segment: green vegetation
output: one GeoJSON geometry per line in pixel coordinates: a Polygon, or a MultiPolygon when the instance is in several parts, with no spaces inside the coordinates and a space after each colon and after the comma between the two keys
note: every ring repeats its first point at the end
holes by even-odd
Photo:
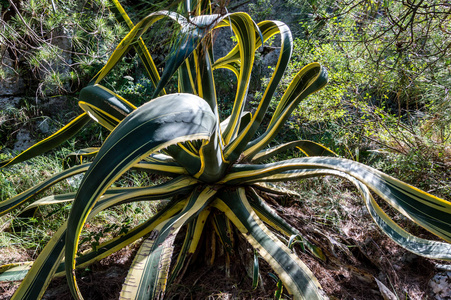
{"type": "Polygon", "coordinates": [[[14,61],[11,66],[2,69],[5,76],[17,73],[25,77],[28,88],[33,88],[36,95],[46,95],[65,94],[76,91],[80,83],[90,79],[98,66],[103,65],[120,37],[124,32],[123,27],[115,21],[114,17],[108,8],[108,1],[101,0],[89,1],[74,1],[62,2],[51,0],[32,0],[28,1],[0,1],[0,43],[1,47],[0,52],[1,65],[5,66],[8,60],[14,61]]]}
{"type": "MultiPolygon", "coordinates": [[[[380,72],[366,72],[368,65],[349,58],[351,54],[364,53],[364,48],[345,49],[331,41],[316,39],[293,39],[287,25],[278,21],[263,21],[257,24],[245,12],[212,16],[209,1],[183,2],[178,13],[158,11],[145,17],[135,25],[118,2],[113,0],[116,17],[130,29],[99,73],[80,93],[79,105],[85,111],[56,133],[14,157],[0,161],[2,196],[9,199],[0,202],[1,228],[11,228],[8,233],[2,233],[1,240],[7,240],[23,232],[33,234],[20,244],[38,245],[43,248],[29,270],[20,265],[0,269],[4,278],[15,272],[16,278],[25,277],[12,299],[34,299],[42,297],[52,277],[65,274],[73,297],[82,300],[75,272],[144,237],[120,296],[131,298],[162,298],[169,286],[183,276],[189,264],[194,264],[199,251],[216,247],[215,241],[206,234],[211,229],[218,238],[226,256],[226,270],[235,261],[237,245],[244,239],[254,248],[253,265],[253,287],[259,286],[259,258],[266,261],[275,273],[276,298],[280,298],[284,289],[296,299],[323,299],[325,295],[316,277],[292,249],[296,243],[309,255],[319,260],[326,259],[317,241],[304,236],[272,208],[268,199],[268,194],[288,195],[292,193],[274,184],[314,177],[318,180],[309,183],[317,186],[328,175],[346,180],[356,188],[376,225],[397,244],[418,255],[434,259],[451,260],[451,203],[413,187],[360,162],[366,160],[362,146],[369,140],[376,140],[387,149],[406,154],[394,168],[408,162],[411,170],[409,154],[439,149],[412,135],[411,128],[399,124],[405,114],[388,109],[391,94],[402,84],[380,72]],[[244,110],[257,49],[277,34],[281,47],[277,65],[263,93],[255,94],[252,113],[244,110]],[[150,26],[167,18],[179,27],[163,68],[157,67],[142,38],[150,26]],[[102,145],[66,153],[48,163],[40,155],[60,145],[80,132],[92,120],[111,132],[102,145]],[[218,103],[214,70],[229,69],[236,77],[236,93],[231,108],[218,103]],[[213,61],[211,37],[213,29],[230,25],[236,38],[236,46],[225,56],[213,61]],[[381,207],[391,209],[447,242],[419,238],[404,230],[387,215],[381,207]],[[23,192],[15,196],[12,186],[28,177],[17,169],[26,161],[31,163],[25,166],[41,174],[44,168],[59,172],[41,183],[23,184],[23,192]],[[135,83],[133,77],[120,75],[130,50],[139,58],[149,79],[135,83]],[[36,200],[37,194],[67,179],[72,180],[69,186],[49,191],[48,197],[36,200]],[[299,138],[309,135],[354,159],[339,158],[334,152],[318,143],[299,138]],[[274,140],[287,123],[292,133],[279,143],[274,140]],[[48,221],[37,226],[36,216],[29,217],[37,208],[48,221]],[[284,152],[299,150],[307,156],[285,159],[284,152]],[[371,76],[383,76],[383,87],[370,85],[371,76]],[[327,133],[320,137],[307,132],[316,125],[327,133]],[[323,89],[329,76],[322,64],[326,64],[332,72],[330,89],[323,89]],[[395,124],[404,129],[395,136],[391,131],[395,124]],[[64,161],[65,170],[55,165],[55,161],[64,161]],[[44,237],[48,230],[54,235],[47,241],[44,237]],[[138,107],[126,100],[125,95],[134,100],[138,107]],[[380,207],[374,194],[384,203],[380,207]],[[305,63],[316,58],[320,63],[305,63]],[[178,93],[173,93],[175,78],[178,93]],[[154,205],[156,200],[163,200],[160,206],[154,205]],[[32,202],[27,208],[20,208],[27,202],[32,202]],[[138,202],[151,203],[141,207],[138,202]],[[425,147],[401,148],[413,145],[425,147]],[[357,111],[349,118],[350,110],[357,111]]],[[[338,27],[342,36],[351,35],[359,36],[351,19],[338,22],[332,16],[326,25],[303,23],[306,33],[315,30],[320,38],[322,30],[338,27]]],[[[421,106],[437,107],[433,99],[422,99],[421,106]]],[[[338,218],[338,214],[325,212],[324,222],[338,218]]],[[[328,5],[313,10],[326,14],[328,5]]],[[[299,187],[311,188],[304,180],[299,187]]],[[[443,152],[433,160],[445,159],[443,152]]],[[[335,210],[332,204],[322,210],[335,210]]],[[[444,148],[449,140],[442,138],[444,148]]],[[[327,188],[336,183],[328,181],[327,188]]],[[[415,165],[420,172],[423,165],[415,165]]]]}
{"type": "Polygon", "coordinates": [[[328,68],[330,75],[328,88],[303,101],[295,113],[297,117],[292,121],[293,133],[298,139],[315,134],[318,140],[333,148],[338,154],[360,161],[368,161],[368,157],[375,155],[365,150],[377,149],[384,153],[382,159],[386,161],[376,163],[387,172],[426,189],[437,189],[443,197],[450,197],[450,190],[441,188],[444,178],[450,178],[451,142],[451,129],[449,91],[450,78],[451,33],[446,24],[450,24],[449,8],[440,1],[418,2],[393,1],[352,1],[344,3],[337,3],[330,1],[290,1],[305,13],[300,16],[300,24],[294,44],[294,52],[287,78],[295,75],[297,69],[311,61],[317,61],[328,68]]]}

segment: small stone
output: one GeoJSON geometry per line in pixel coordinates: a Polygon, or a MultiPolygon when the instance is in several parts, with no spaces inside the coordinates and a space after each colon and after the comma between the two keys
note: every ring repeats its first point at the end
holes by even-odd
{"type": "Polygon", "coordinates": [[[41,122],[38,125],[39,130],[44,134],[48,134],[50,132],[49,119],[45,118],[47,119],[45,119],[41,122]]]}
{"type": "Polygon", "coordinates": [[[431,288],[433,296],[433,299],[440,300],[451,300],[451,272],[449,271],[447,272],[442,272],[438,273],[430,280],[429,285],[431,288]]]}
{"type": "Polygon", "coordinates": [[[17,107],[19,103],[21,98],[19,97],[1,97],[0,100],[0,110],[2,110],[2,111],[17,107]]]}
{"type": "Polygon", "coordinates": [[[15,152],[21,152],[24,150],[25,150],[34,144],[34,142],[32,138],[31,137],[30,132],[25,129],[20,129],[16,136],[16,141],[14,145],[13,150],[15,152]]]}

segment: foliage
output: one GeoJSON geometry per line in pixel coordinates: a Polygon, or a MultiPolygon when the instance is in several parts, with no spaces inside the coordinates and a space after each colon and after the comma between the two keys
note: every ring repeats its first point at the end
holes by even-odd
{"type": "Polygon", "coordinates": [[[249,12],[256,20],[257,21],[261,21],[267,19],[268,16],[271,12],[272,8],[271,1],[267,0],[257,0],[256,3],[250,3],[249,6],[249,12]]]}
{"type": "MultiPolygon", "coordinates": [[[[73,92],[79,87],[80,82],[95,72],[97,67],[103,64],[120,36],[124,33],[123,27],[116,23],[113,16],[108,9],[108,2],[103,0],[87,1],[71,1],[59,2],[51,0],[31,0],[29,1],[4,1],[0,7],[0,42],[2,46],[0,51],[1,64],[10,73],[10,69],[21,74],[32,74],[38,84],[36,91],[37,95],[50,95],[73,92]],[[8,66],[7,60],[15,61],[12,66],[8,66]]],[[[32,81],[26,84],[36,87],[32,81]]],[[[32,76],[23,76],[30,80],[32,76]]]]}
{"type": "Polygon", "coordinates": [[[305,100],[301,108],[296,114],[302,123],[321,125],[336,135],[335,129],[341,127],[339,134],[343,137],[337,149],[341,154],[353,157],[350,153],[365,150],[369,146],[403,154],[414,152],[428,152],[430,163],[446,164],[450,157],[449,147],[451,130],[449,116],[449,62],[451,35],[445,24],[449,24],[449,8],[441,1],[431,1],[426,4],[422,1],[352,1],[348,2],[316,1],[293,1],[292,5],[305,12],[299,15],[300,24],[295,41],[294,56],[288,73],[294,75],[298,67],[309,61],[318,61],[330,70],[331,76],[328,88],[305,100]],[[332,122],[335,128],[327,128],[332,122]]]}
{"type": "MultiPolygon", "coordinates": [[[[65,194],[34,202],[31,206],[45,206],[62,200],[73,203],[68,219],[53,236],[31,267],[28,273],[12,299],[34,299],[42,297],[51,277],[65,272],[72,295],[77,299],[83,298],[77,286],[75,270],[102,258],[142,237],[147,236],[136,256],[120,296],[131,298],[163,298],[167,286],[183,276],[186,266],[193,262],[204,243],[214,245],[208,237],[200,238],[208,228],[213,228],[223,247],[229,265],[237,244],[236,234],[240,234],[272,268],[277,275],[277,298],[284,289],[296,299],[321,299],[325,296],[315,276],[289,248],[298,241],[305,250],[320,260],[325,256],[315,242],[305,238],[272,209],[263,196],[264,191],[282,195],[288,192],[270,183],[329,175],[344,178],[354,185],[359,192],[371,216],[382,231],[401,246],[416,254],[431,258],[451,260],[451,212],[451,203],[415,188],[361,163],[337,157],[334,152],[317,143],[304,140],[296,140],[268,148],[298,105],[311,94],[322,89],[327,84],[327,71],[318,63],[307,64],[295,75],[272,111],[267,127],[261,128],[276,89],[290,60],[293,44],[290,30],[283,22],[265,21],[256,24],[245,12],[212,16],[209,1],[185,2],[180,13],[160,11],[150,14],[134,25],[119,3],[115,1],[117,17],[131,29],[120,43],[106,64],[89,85],[81,91],[79,104],[85,112],[58,132],[15,157],[0,163],[5,168],[43,153],[78,133],[92,119],[112,132],[100,148],[83,149],[70,155],[68,161],[73,166],[20,194],[0,203],[0,211],[4,214],[20,206],[39,192],[66,178],[83,173],[84,177],[76,194],[65,194]],[[158,212],[143,223],[131,228],[126,227],[119,236],[103,241],[96,233],[81,240],[91,243],[92,249],[79,254],[81,232],[87,221],[106,209],[120,204],[169,199],[158,212]],[[99,84],[132,47],[139,56],[154,87],[151,101],[137,108],[122,97],[99,84]],[[280,36],[281,49],[277,65],[263,94],[259,96],[258,108],[251,113],[244,110],[256,49],[275,34],[280,36]],[[166,17],[181,26],[163,70],[159,72],[141,37],[152,24],[166,17]],[[221,68],[229,70],[238,78],[233,106],[228,117],[221,121],[217,100],[213,71],[221,68]],[[375,200],[373,193],[402,214],[447,242],[431,241],[413,236],[390,219],[375,200]],[[212,31],[222,26],[230,26],[237,38],[237,45],[225,56],[215,61],[211,59],[212,31]],[[163,174],[171,178],[161,184],[135,187],[116,186],[121,177],[131,169],[152,174],[163,174]],[[283,152],[298,148],[307,156],[263,164],[283,152]],[[166,86],[176,73],[179,93],[167,94],[166,86]],[[174,251],[177,235],[184,237],[179,252],[174,251]],[[86,162],[86,157],[95,157],[91,162],[86,162]]],[[[254,275],[259,271],[255,256],[254,275]]]]}

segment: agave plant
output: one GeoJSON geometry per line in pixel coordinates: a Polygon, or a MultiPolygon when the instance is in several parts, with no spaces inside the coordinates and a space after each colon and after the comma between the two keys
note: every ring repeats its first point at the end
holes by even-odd
{"type": "MultiPolygon", "coordinates": [[[[330,149],[313,142],[300,140],[269,147],[275,136],[302,99],[324,87],[327,82],[327,71],[318,63],[309,64],[299,71],[278,103],[266,127],[260,128],[276,89],[289,62],[292,51],[291,33],[285,23],[267,20],[257,24],[244,12],[212,15],[209,1],[184,2],[182,14],[164,11],[152,13],[134,25],[120,4],[114,0],[114,8],[119,19],[130,27],[130,31],[117,47],[107,63],[88,86],[81,91],[79,103],[85,112],[58,132],[15,157],[1,163],[2,168],[23,161],[47,151],[76,134],[90,119],[112,131],[101,147],[81,150],[70,157],[96,156],[92,162],[77,164],[30,189],[0,204],[0,212],[4,214],[23,204],[39,192],[68,177],[85,173],[77,193],[48,197],[31,204],[27,209],[63,201],[74,201],[67,222],[57,231],[29,270],[22,271],[26,276],[12,299],[39,299],[54,276],[65,273],[73,298],[82,299],[74,271],[104,257],[146,236],[135,258],[120,295],[125,299],[161,299],[167,287],[183,274],[195,254],[210,239],[200,237],[207,228],[215,231],[230,261],[236,247],[235,233],[240,234],[271,267],[288,293],[296,299],[322,299],[327,297],[313,274],[291,249],[293,242],[299,239],[306,251],[321,259],[323,255],[319,247],[301,236],[300,232],[287,223],[261,196],[265,192],[283,194],[288,192],[272,183],[328,175],[345,178],[355,185],[373,219],[382,231],[401,246],[416,254],[431,258],[451,260],[451,219],[451,203],[422,191],[363,164],[337,157],[330,149]],[[129,202],[166,200],[164,207],[144,223],[77,257],[80,234],[87,220],[109,207],[129,202]],[[99,83],[132,47],[137,51],[155,87],[154,99],[138,108],[99,83]],[[280,56],[270,81],[254,113],[243,111],[256,49],[276,33],[280,36],[280,56]],[[158,71],[141,37],[151,25],[163,18],[171,20],[180,27],[162,73],[158,71]],[[222,68],[231,70],[237,77],[237,89],[232,110],[228,118],[221,120],[218,108],[213,71],[222,68]],[[413,236],[400,227],[385,214],[374,199],[374,193],[403,215],[447,242],[431,241],[413,236]],[[172,179],[154,186],[125,188],[111,186],[129,169],[164,175],[172,179]],[[212,31],[223,26],[230,27],[237,39],[237,45],[224,57],[214,60],[212,56],[212,31]],[[284,150],[299,148],[307,156],[263,164],[266,159],[274,159],[284,150]],[[164,87],[177,71],[179,93],[166,95],[164,87]],[[185,237],[179,251],[174,251],[177,234],[185,237]]],[[[4,273],[22,270],[25,266],[9,266],[4,273]]],[[[258,277],[258,257],[254,272],[254,286],[258,277]]]]}

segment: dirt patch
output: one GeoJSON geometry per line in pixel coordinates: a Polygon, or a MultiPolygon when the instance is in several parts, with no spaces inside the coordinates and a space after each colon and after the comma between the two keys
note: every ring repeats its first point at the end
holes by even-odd
{"type": "MultiPolygon", "coordinates": [[[[77,272],[77,281],[81,292],[86,300],[105,300],[118,299],[119,294],[123,283],[138,247],[137,244],[125,248],[86,268],[77,272]]],[[[50,284],[43,297],[46,300],[51,300],[72,299],[65,277],[55,278],[50,284]]]]}
{"type": "Polygon", "coordinates": [[[18,287],[20,283],[21,282],[0,282],[0,300],[7,300],[11,298],[15,291],[18,287]]]}

